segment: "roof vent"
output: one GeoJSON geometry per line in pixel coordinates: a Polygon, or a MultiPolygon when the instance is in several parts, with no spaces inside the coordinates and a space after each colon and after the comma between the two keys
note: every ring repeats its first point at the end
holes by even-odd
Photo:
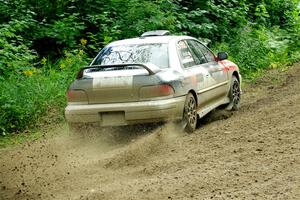
{"type": "Polygon", "coordinates": [[[165,36],[170,35],[170,32],[167,30],[157,30],[153,31],[149,31],[142,34],[141,37],[145,37],[158,36],[165,36]]]}

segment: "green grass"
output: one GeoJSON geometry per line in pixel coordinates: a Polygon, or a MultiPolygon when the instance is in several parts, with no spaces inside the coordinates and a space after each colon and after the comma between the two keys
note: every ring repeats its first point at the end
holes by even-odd
{"type": "Polygon", "coordinates": [[[1,136],[0,139],[0,148],[3,148],[10,147],[32,141],[39,139],[45,135],[42,132],[38,131],[34,131],[32,132],[25,132],[18,134],[13,134],[6,136],[1,136]]]}
{"type": "Polygon", "coordinates": [[[58,114],[51,117],[56,121],[63,121],[63,110],[66,104],[66,95],[67,87],[73,79],[79,68],[86,65],[86,62],[83,60],[81,55],[73,55],[66,58],[53,65],[45,65],[41,68],[30,71],[25,71],[24,74],[20,74],[10,77],[10,78],[0,82],[0,135],[8,135],[12,133],[17,133],[33,129],[36,125],[44,122],[45,116],[49,116],[52,112],[58,114]]]}
{"type": "Polygon", "coordinates": [[[62,121],[58,123],[54,123],[40,124],[40,126],[37,126],[33,129],[25,131],[19,133],[11,134],[4,136],[0,136],[0,149],[8,148],[13,147],[24,144],[25,143],[30,143],[44,138],[45,139],[53,138],[54,136],[61,135],[69,134],[69,129],[67,124],[63,121],[62,121]]]}

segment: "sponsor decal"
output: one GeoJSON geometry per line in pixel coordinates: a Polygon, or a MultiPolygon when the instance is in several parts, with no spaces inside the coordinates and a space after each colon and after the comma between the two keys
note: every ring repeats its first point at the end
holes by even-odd
{"type": "Polygon", "coordinates": [[[105,88],[116,87],[120,88],[123,87],[127,87],[132,86],[133,81],[133,77],[132,76],[129,76],[125,77],[104,77],[93,79],[93,87],[96,88],[105,88]]]}
{"type": "Polygon", "coordinates": [[[197,76],[195,75],[191,77],[191,81],[193,85],[196,85],[197,83],[197,76]]]}
{"type": "Polygon", "coordinates": [[[233,63],[229,61],[225,60],[223,61],[219,61],[220,64],[223,65],[223,71],[228,72],[229,71],[233,71],[237,69],[237,66],[233,63]]]}

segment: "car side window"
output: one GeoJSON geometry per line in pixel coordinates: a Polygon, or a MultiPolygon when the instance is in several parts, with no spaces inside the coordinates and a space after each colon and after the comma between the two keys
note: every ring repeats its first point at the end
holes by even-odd
{"type": "Polygon", "coordinates": [[[204,55],[208,63],[209,62],[215,61],[215,57],[213,53],[206,47],[202,44],[194,40],[193,40],[195,48],[199,49],[204,55]]]}
{"type": "Polygon", "coordinates": [[[194,57],[195,57],[195,61],[197,65],[202,64],[207,62],[207,61],[204,55],[198,46],[196,41],[192,40],[188,40],[187,42],[192,52],[194,57]]]}
{"type": "Polygon", "coordinates": [[[184,68],[188,68],[193,66],[196,65],[194,58],[192,55],[192,53],[189,48],[186,42],[187,41],[182,40],[177,43],[177,49],[179,54],[180,60],[184,68]]]}

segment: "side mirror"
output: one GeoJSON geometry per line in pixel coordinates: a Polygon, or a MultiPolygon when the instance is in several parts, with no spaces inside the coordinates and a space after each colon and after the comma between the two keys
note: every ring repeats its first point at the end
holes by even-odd
{"type": "Polygon", "coordinates": [[[221,61],[227,59],[228,57],[228,53],[226,52],[219,52],[217,56],[219,58],[217,59],[221,61]]]}

